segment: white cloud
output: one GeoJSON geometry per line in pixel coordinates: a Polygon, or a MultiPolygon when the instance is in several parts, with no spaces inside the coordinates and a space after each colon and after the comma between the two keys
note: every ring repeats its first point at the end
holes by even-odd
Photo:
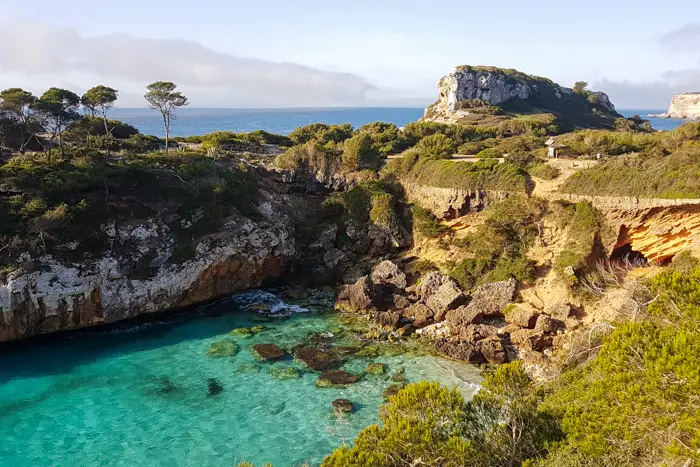
{"type": "Polygon", "coordinates": [[[52,79],[69,75],[78,75],[91,78],[102,84],[126,83],[126,93],[136,93],[138,89],[155,80],[171,80],[189,93],[193,105],[205,105],[197,102],[195,96],[205,97],[207,105],[230,105],[277,107],[297,106],[354,105],[366,103],[366,93],[376,88],[362,77],[349,73],[327,71],[292,63],[279,63],[221,53],[189,40],[144,38],[126,34],[118,34],[84,37],[74,29],[24,21],[7,19],[0,21],[0,75],[29,76],[36,82],[38,78],[48,86],[53,85],[52,79]]]}

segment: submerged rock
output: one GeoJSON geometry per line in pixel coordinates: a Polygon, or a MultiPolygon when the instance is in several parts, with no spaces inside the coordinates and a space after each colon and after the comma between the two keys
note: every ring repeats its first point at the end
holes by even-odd
{"type": "Polygon", "coordinates": [[[231,330],[231,334],[241,336],[247,338],[252,337],[254,334],[250,328],[237,328],[232,331],[231,330]]]}
{"type": "Polygon", "coordinates": [[[286,354],[284,350],[274,344],[257,344],[252,347],[252,352],[254,356],[257,360],[264,361],[271,361],[278,360],[284,358],[286,354]]]}
{"type": "Polygon", "coordinates": [[[240,348],[237,343],[229,340],[224,340],[215,343],[210,346],[207,352],[207,356],[214,358],[220,358],[234,356],[239,352],[240,348]]]}
{"type": "Polygon", "coordinates": [[[303,347],[296,350],[295,355],[296,360],[305,366],[315,371],[325,371],[340,365],[342,361],[334,350],[321,349],[314,347],[303,347]]]}
{"type": "Polygon", "coordinates": [[[383,395],[384,399],[387,400],[392,396],[396,395],[404,386],[404,384],[392,384],[384,390],[383,395]]]}
{"type": "Polygon", "coordinates": [[[300,370],[294,367],[290,366],[286,366],[282,367],[278,366],[274,366],[270,368],[269,372],[271,376],[279,380],[299,379],[301,376],[300,370]]]}
{"type": "Polygon", "coordinates": [[[258,372],[262,370],[262,365],[255,363],[251,364],[245,364],[239,365],[236,369],[236,373],[240,374],[258,372]]]}
{"type": "Polygon", "coordinates": [[[352,374],[342,370],[331,370],[322,374],[316,382],[316,386],[319,388],[329,388],[342,387],[349,384],[354,384],[360,380],[360,376],[352,374]]]}
{"type": "Polygon", "coordinates": [[[224,391],[224,387],[219,383],[217,379],[213,378],[209,378],[208,381],[208,390],[207,397],[210,397],[215,396],[219,394],[224,391]]]}
{"type": "Polygon", "coordinates": [[[386,365],[382,363],[370,363],[365,370],[366,375],[367,374],[376,375],[382,375],[385,373],[386,369],[386,365]]]}
{"type": "Polygon", "coordinates": [[[351,413],[355,410],[352,402],[346,399],[337,399],[332,402],[332,407],[335,412],[347,413],[351,413]]]}

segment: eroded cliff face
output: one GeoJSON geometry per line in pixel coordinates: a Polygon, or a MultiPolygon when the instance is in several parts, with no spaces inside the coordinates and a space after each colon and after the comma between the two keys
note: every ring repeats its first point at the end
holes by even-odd
{"type": "MultiPolygon", "coordinates": [[[[491,105],[498,106],[513,100],[524,100],[533,99],[546,92],[551,93],[554,98],[561,100],[566,96],[572,96],[573,90],[544,79],[536,79],[519,72],[487,67],[465,67],[458,67],[439,81],[438,88],[439,96],[437,101],[426,112],[426,118],[445,117],[463,112],[470,113],[464,106],[471,100],[479,100],[491,105]]],[[[595,92],[598,102],[598,106],[608,112],[615,113],[615,108],[605,93],[595,92]]]]}
{"type": "Polygon", "coordinates": [[[158,219],[138,220],[120,225],[106,224],[103,228],[111,240],[111,251],[92,261],[73,264],[47,256],[36,258],[24,254],[22,266],[0,278],[0,342],[44,333],[114,322],[139,315],[177,308],[211,300],[237,291],[259,286],[265,279],[279,276],[296,252],[293,221],[269,203],[264,203],[260,210],[264,217],[256,222],[240,215],[231,216],[218,232],[201,237],[189,259],[183,261],[173,257],[177,244],[175,237],[166,224],[158,219]]]}
{"type": "Polygon", "coordinates": [[[700,119],[700,92],[688,92],[674,95],[667,113],[659,115],[657,117],[664,118],[695,119],[700,119]]]}
{"type": "Polygon", "coordinates": [[[700,250],[700,205],[686,205],[681,206],[653,208],[648,210],[628,211],[616,210],[605,213],[618,231],[617,240],[611,248],[612,253],[626,247],[641,254],[650,262],[657,262],[662,263],[671,259],[677,254],[684,250],[700,250]]]}
{"type": "Polygon", "coordinates": [[[505,199],[510,195],[506,192],[484,191],[475,191],[456,188],[445,188],[428,186],[410,182],[402,183],[408,201],[429,210],[439,219],[453,219],[471,212],[481,211],[490,203],[505,199]]]}

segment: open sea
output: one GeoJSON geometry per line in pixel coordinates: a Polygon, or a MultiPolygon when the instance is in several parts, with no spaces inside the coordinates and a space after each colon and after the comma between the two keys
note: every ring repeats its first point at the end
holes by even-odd
{"type": "MultiPolygon", "coordinates": [[[[349,123],[356,128],[371,122],[379,121],[393,123],[400,127],[420,119],[424,112],[424,108],[353,108],[253,110],[239,109],[210,109],[184,108],[177,111],[177,119],[171,125],[171,136],[184,136],[201,135],[216,131],[248,132],[261,129],[273,133],[286,135],[296,128],[312,123],[340,124],[349,123]]],[[[127,109],[118,108],[110,111],[110,117],[124,121],[136,127],[144,134],[163,135],[162,119],[157,111],[143,108],[127,109]]],[[[651,122],[654,128],[661,130],[670,130],[686,122],[682,120],[652,118],[651,122]]],[[[666,110],[658,109],[621,109],[620,113],[627,117],[637,114],[644,118],[650,113],[658,114],[666,110]]]]}

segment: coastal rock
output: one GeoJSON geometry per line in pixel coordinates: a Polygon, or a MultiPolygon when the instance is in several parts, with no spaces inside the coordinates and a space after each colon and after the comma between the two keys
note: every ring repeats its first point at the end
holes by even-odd
{"type": "Polygon", "coordinates": [[[270,361],[279,360],[285,357],[286,354],[284,350],[274,344],[257,344],[252,347],[252,351],[254,356],[257,360],[264,361],[270,361]]]}
{"type": "Polygon", "coordinates": [[[331,350],[321,349],[313,347],[303,347],[296,350],[295,357],[297,361],[314,371],[325,371],[340,365],[342,362],[336,353],[331,350]]]}
{"type": "Polygon", "coordinates": [[[508,312],[505,318],[508,323],[524,328],[534,329],[540,315],[535,309],[529,308],[522,306],[516,306],[508,312]]]}
{"type": "Polygon", "coordinates": [[[428,308],[433,311],[435,321],[441,321],[444,319],[446,312],[457,307],[463,303],[466,298],[454,280],[439,271],[432,271],[424,276],[418,288],[418,295],[428,308]]]}
{"type": "Polygon", "coordinates": [[[477,344],[462,341],[454,339],[443,339],[436,342],[435,345],[436,350],[448,357],[474,364],[480,364],[486,362],[477,344]]]}
{"type": "Polygon", "coordinates": [[[545,313],[556,319],[563,321],[567,319],[571,314],[571,305],[565,302],[557,302],[550,305],[545,308],[545,313]]]}
{"type": "Polygon", "coordinates": [[[327,371],[322,374],[316,382],[316,387],[321,388],[330,388],[343,387],[349,384],[354,384],[360,380],[360,376],[355,375],[341,370],[334,370],[330,371],[327,371]]]}
{"type": "Polygon", "coordinates": [[[382,363],[370,363],[365,370],[366,375],[367,374],[374,375],[382,375],[385,373],[386,369],[386,365],[382,363]]]}
{"type": "Polygon", "coordinates": [[[470,310],[478,311],[485,316],[500,316],[511,301],[512,301],[516,291],[517,281],[511,278],[507,280],[485,284],[477,289],[471,296],[471,300],[468,306],[470,310]]]}
{"type": "Polygon", "coordinates": [[[210,346],[207,352],[207,356],[214,358],[220,358],[233,356],[237,354],[240,349],[238,345],[234,342],[229,340],[225,340],[214,343],[210,346]]]}
{"type": "Polygon", "coordinates": [[[406,318],[413,319],[413,325],[418,328],[420,328],[429,325],[433,320],[434,314],[432,310],[425,305],[421,303],[417,303],[412,305],[406,309],[402,311],[402,315],[406,318]]]}
{"type": "Polygon", "coordinates": [[[335,307],[337,310],[349,312],[356,312],[368,310],[374,308],[373,299],[373,285],[368,275],[356,280],[354,284],[343,286],[339,291],[335,307]]]}
{"type": "Polygon", "coordinates": [[[394,311],[393,311],[379,313],[375,318],[375,322],[381,327],[393,330],[399,326],[399,322],[401,318],[401,313],[394,311]]]}
{"type": "Polygon", "coordinates": [[[541,351],[548,347],[552,347],[553,338],[540,331],[529,329],[521,329],[510,334],[510,340],[512,344],[521,349],[528,350],[541,351]]]}
{"type": "Polygon", "coordinates": [[[335,399],[332,403],[332,407],[335,412],[347,413],[351,413],[355,410],[352,402],[346,399],[335,399]]]}
{"type": "Polygon", "coordinates": [[[371,277],[372,284],[391,285],[399,290],[405,290],[407,282],[405,274],[396,264],[389,260],[385,260],[377,264],[372,270],[371,277]]]}
{"type": "Polygon", "coordinates": [[[689,119],[700,119],[700,92],[687,92],[674,95],[668,110],[666,113],[658,115],[650,115],[651,117],[664,118],[689,119]]]}
{"type": "Polygon", "coordinates": [[[506,349],[500,338],[496,336],[491,336],[479,342],[479,350],[487,362],[494,364],[502,364],[508,361],[506,349]]]}
{"type": "Polygon", "coordinates": [[[283,380],[298,379],[301,377],[301,373],[299,369],[291,366],[284,366],[282,367],[278,366],[274,366],[269,369],[270,375],[275,378],[279,380],[283,380]]]}

